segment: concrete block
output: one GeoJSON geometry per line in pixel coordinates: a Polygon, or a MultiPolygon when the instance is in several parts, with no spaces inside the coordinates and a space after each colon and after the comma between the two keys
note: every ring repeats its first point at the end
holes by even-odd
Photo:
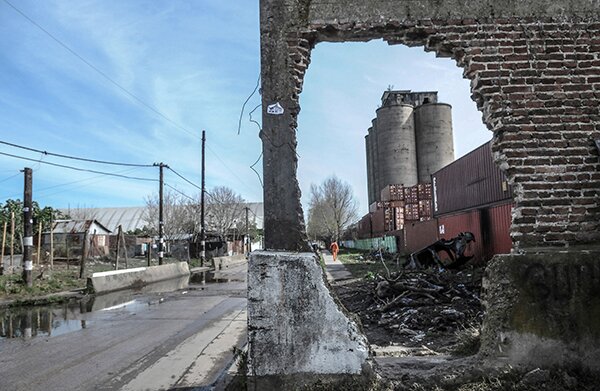
{"type": "Polygon", "coordinates": [[[131,288],[138,288],[155,282],[167,280],[184,276],[189,276],[190,272],[187,262],[179,262],[165,265],[127,269],[105,272],[95,273],[87,280],[88,290],[95,293],[102,293],[131,288]]]}
{"type": "Polygon", "coordinates": [[[322,379],[324,375],[331,375],[338,379],[340,375],[361,375],[368,365],[369,350],[367,341],[355,322],[348,317],[343,308],[332,296],[326,283],[323,270],[314,253],[299,253],[258,251],[251,254],[248,270],[248,326],[250,375],[265,379],[274,384],[283,377],[295,383],[286,385],[293,387],[303,384],[309,384],[311,379],[322,379]]]}
{"type": "Polygon", "coordinates": [[[595,370],[600,370],[600,252],[584,251],[555,251],[543,253],[494,256],[487,269],[484,280],[484,301],[486,312],[482,332],[482,342],[481,355],[502,358],[511,363],[539,367],[547,367],[555,365],[576,365],[595,370]]]}

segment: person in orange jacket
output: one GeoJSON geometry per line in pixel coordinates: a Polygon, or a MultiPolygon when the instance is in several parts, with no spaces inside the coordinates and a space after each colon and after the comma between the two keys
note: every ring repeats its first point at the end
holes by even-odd
{"type": "Polygon", "coordinates": [[[333,261],[335,262],[337,258],[338,250],[339,252],[339,247],[336,241],[335,241],[331,243],[330,248],[331,252],[333,256],[333,261]]]}

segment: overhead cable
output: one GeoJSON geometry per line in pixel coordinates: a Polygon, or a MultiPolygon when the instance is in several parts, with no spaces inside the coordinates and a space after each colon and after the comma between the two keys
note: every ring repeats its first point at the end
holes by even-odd
{"type": "Polygon", "coordinates": [[[153,164],[137,164],[129,163],[115,162],[100,160],[78,157],[55,153],[45,151],[8,142],[0,140],[0,144],[8,145],[9,146],[26,150],[43,154],[43,155],[52,156],[68,159],[75,160],[83,161],[102,164],[122,166],[133,167],[153,167],[153,164]]]}
{"type": "Polygon", "coordinates": [[[128,176],[115,173],[111,173],[93,170],[76,167],[54,163],[33,159],[15,155],[2,152],[0,152],[0,155],[2,155],[14,158],[28,161],[39,162],[39,163],[57,167],[73,170],[83,172],[87,172],[104,175],[129,179],[135,180],[144,181],[158,182],[158,179],[128,176]]]}

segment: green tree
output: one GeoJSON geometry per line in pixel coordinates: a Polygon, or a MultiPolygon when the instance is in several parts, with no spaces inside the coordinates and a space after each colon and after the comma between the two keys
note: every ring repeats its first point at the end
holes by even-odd
{"type": "MultiPolygon", "coordinates": [[[[7,233],[4,253],[10,252],[11,234],[11,216],[14,212],[15,232],[13,244],[13,249],[15,253],[22,253],[23,223],[23,202],[18,199],[9,199],[0,207],[0,229],[3,229],[4,223],[6,223],[7,229],[7,233]]],[[[33,231],[34,235],[38,235],[39,223],[42,222],[42,232],[50,231],[51,227],[51,221],[65,218],[67,217],[58,210],[48,206],[41,209],[37,201],[33,201],[33,231]]]]}

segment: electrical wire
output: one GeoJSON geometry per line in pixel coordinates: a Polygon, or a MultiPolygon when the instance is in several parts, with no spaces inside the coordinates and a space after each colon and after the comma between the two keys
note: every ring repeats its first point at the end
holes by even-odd
{"type": "Polygon", "coordinates": [[[176,175],[182,179],[189,184],[193,186],[202,191],[202,187],[199,186],[189,180],[182,175],[177,172],[173,169],[171,167],[167,166],[168,169],[176,175]]]}
{"type": "Polygon", "coordinates": [[[122,166],[133,167],[153,167],[153,164],[139,164],[127,163],[115,162],[100,160],[78,157],[55,153],[45,151],[8,142],[0,140],[0,144],[8,145],[9,146],[26,150],[43,154],[43,155],[52,156],[68,159],[83,161],[102,164],[122,166]]]}
{"type": "Polygon", "coordinates": [[[20,172],[16,174],[8,177],[2,180],[0,180],[0,184],[1,183],[5,182],[20,175],[22,174],[20,172]]]}
{"type": "Polygon", "coordinates": [[[187,198],[193,201],[197,201],[192,197],[182,192],[176,188],[165,182],[163,182],[165,186],[166,186],[174,191],[187,198]]]}
{"type": "Polygon", "coordinates": [[[111,173],[94,170],[86,169],[65,165],[43,161],[10,154],[4,152],[0,152],[0,155],[2,155],[18,159],[29,161],[37,162],[48,165],[68,169],[83,172],[87,172],[104,175],[118,177],[128,179],[143,181],[147,181],[158,182],[158,179],[147,178],[122,175],[117,173],[111,173]]]}
{"type": "Polygon", "coordinates": [[[242,106],[239,118],[238,125],[238,130],[237,134],[240,135],[242,123],[242,119],[246,104],[247,104],[254,95],[259,88],[261,75],[260,76],[260,71],[259,74],[256,84],[255,88],[245,101],[242,106]]]}
{"type": "Polygon", "coordinates": [[[177,128],[199,139],[199,136],[176,122],[153,106],[147,103],[142,99],[121,85],[97,67],[80,55],[59,39],[43,27],[36,22],[13,4],[7,0],[3,0],[5,3],[27,20],[47,35],[53,40],[89,67],[95,71],[120,90],[143,106],[150,110],[177,128]]]}

